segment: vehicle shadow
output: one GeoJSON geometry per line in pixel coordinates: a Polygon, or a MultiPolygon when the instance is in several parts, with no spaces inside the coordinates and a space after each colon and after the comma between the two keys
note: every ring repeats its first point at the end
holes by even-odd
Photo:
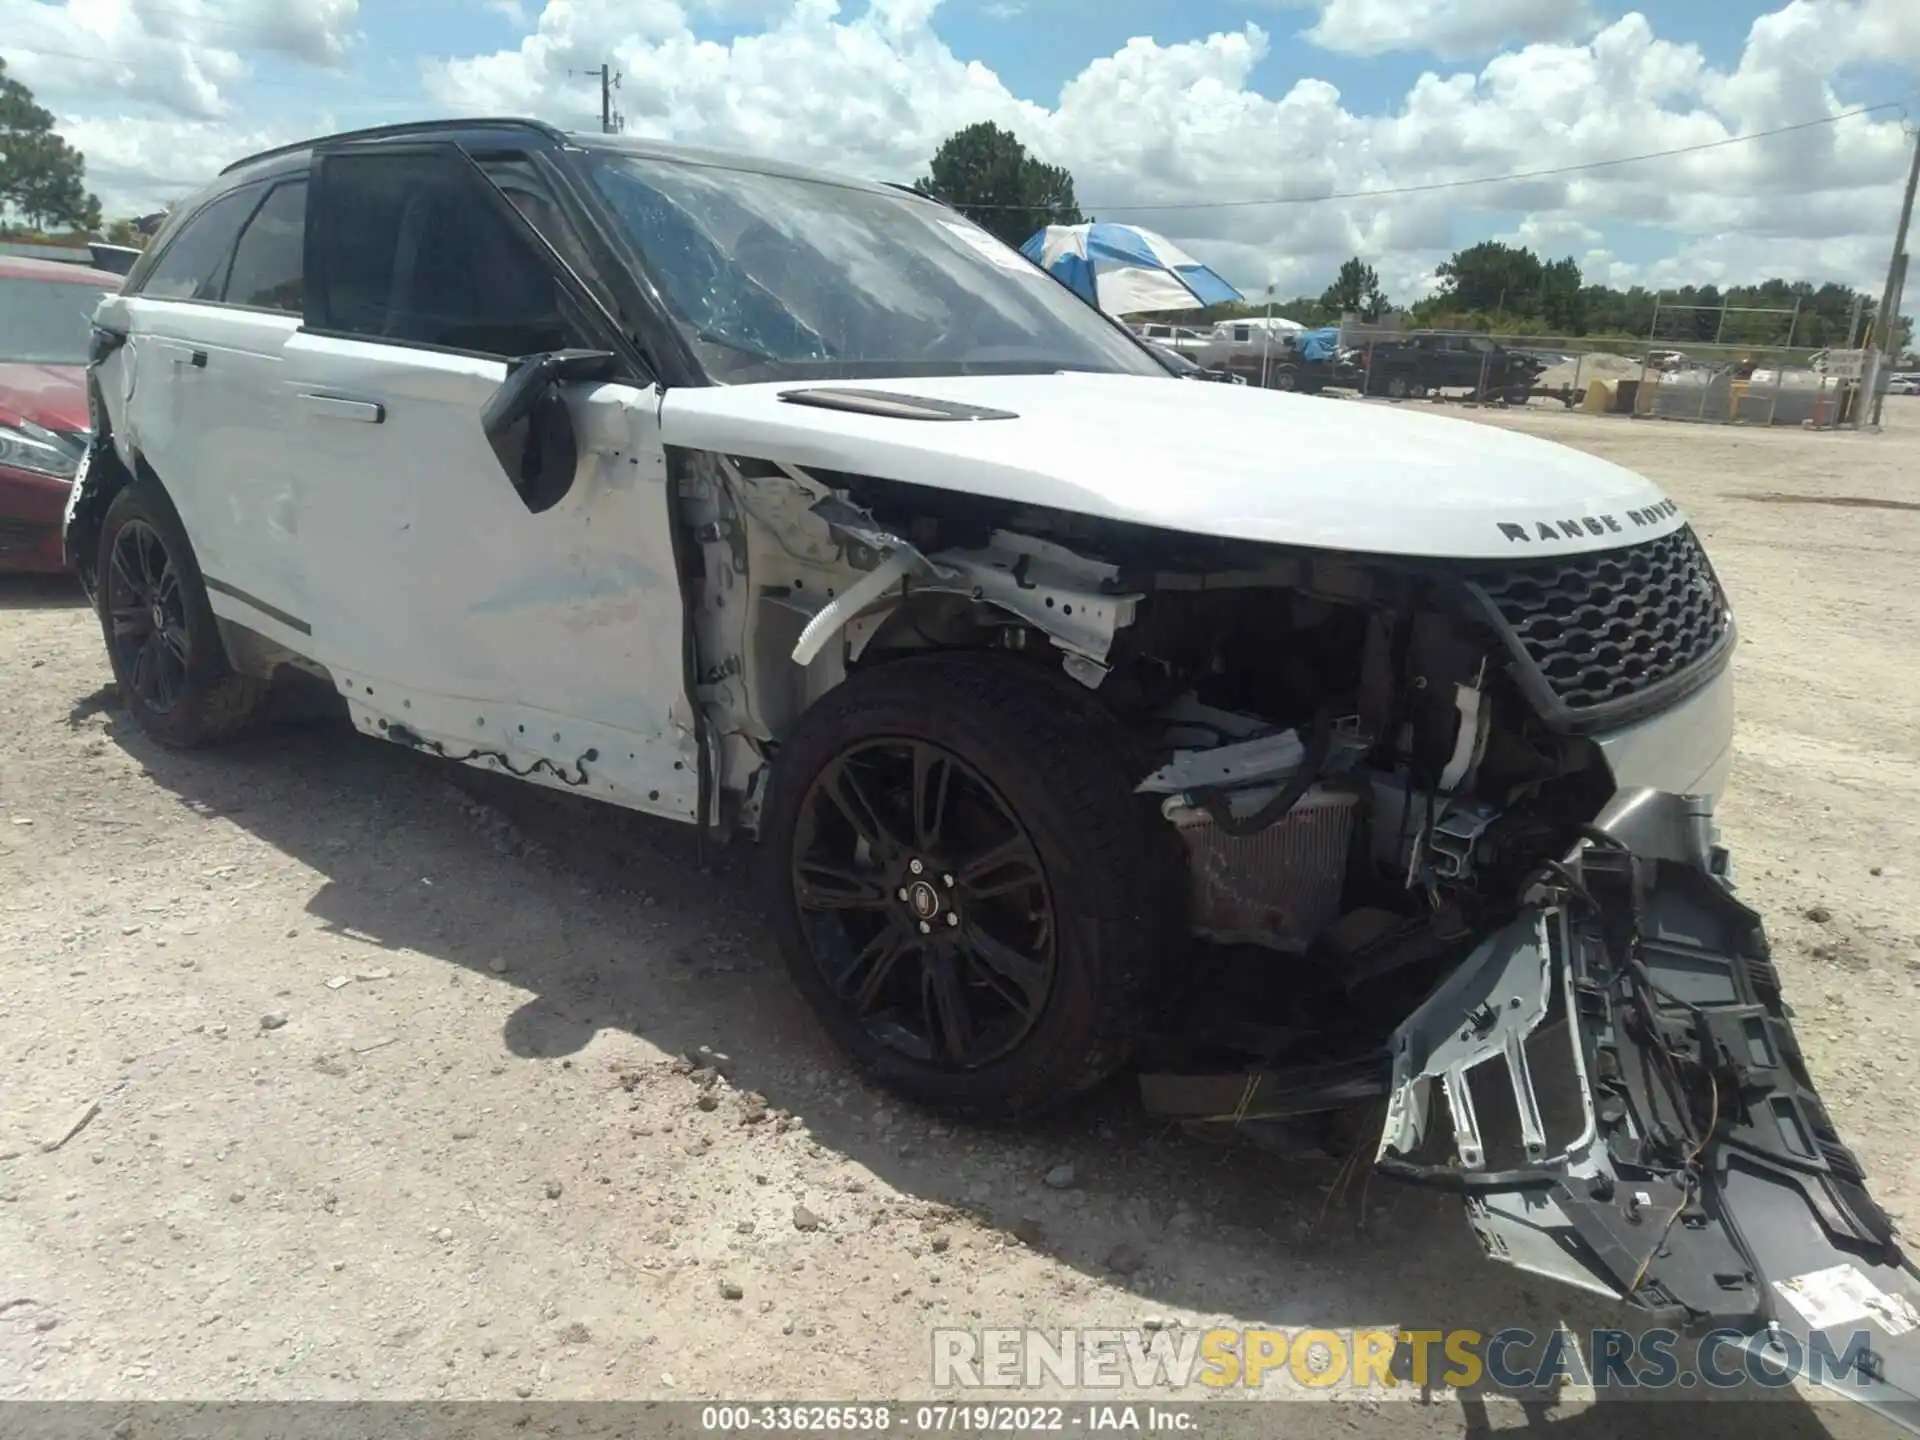
{"type": "Polygon", "coordinates": [[[72,575],[17,574],[0,573],[0,611],[56,610],[85,608],[87,599],[77,580],[72,575]]]}
{"type": "MultiPolygon", "coordinates": [[[[1089,1277],[1132,1290],[1136,1312],[1281,1327],[1524,1330],[1634,1328],[1621,1309],[1487,1263],[1471,1239],[1456,1199],[1372,1178],[1364,1161],[1303,1163],[1244,1146],[1194,1142],[1144,1114],[1124,1079],[1051,1119],[1013,1131],[949,1126],[863,1086],[819,1031],[783,974],[757,903],[757,856],[745,847],[702,850],[692,830],[381,745],[319,715],[212,754],[171,752],[146,739],[105,688],[74,703],[70,724],[97,723],[195,816],[224,818],[324,877],[307,906],[317,923],[362,942],[415,953],[519,986],[526,996],[497,1036],[466,1037],[527,1060],[576,1056],[602,1029],[623,1029],[671,1056],[721,1057],[727,1081],[801,1120],[811,1138],[909,1196],[970,1213],[1089,1277]],[[1054,1188],[1044,1178],[1063,1164],[1075,1170],[1071,1185],[1054,1188]]],[[[1566,1415],[1550,1393],[1527,1410],[1528,1424],[1572,1436],[1683,1432],[1693,1440],[1749,1433],[1746,1405],[1633,1406],[1630,1426],[1617,1405],[1566,1415]]],[[[1858,1413],[1792,1403],[1769,1407],[1769,1435],[1842,1435],[1822,1421],[1858,1413]]],[[[1516,1416],[1505,1403],[1475,1430],[1512,1429],[1516,1416]]]]}

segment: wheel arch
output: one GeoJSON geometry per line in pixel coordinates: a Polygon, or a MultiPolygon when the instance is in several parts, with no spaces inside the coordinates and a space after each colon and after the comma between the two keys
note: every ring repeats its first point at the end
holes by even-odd
{"type": "MultiPolygon", "coordinates": [[[[190,548],[184,559],[203,586],[205,582],[189,529],[166,484],[145,456],[135,449],[131,467],[122,459],[110,436],[95,442],[98,447],[89,470],[86,493],[77,500],[65,539],[69,563],[79,573],[90,602],[99,608],[97,559],[108,513],[119,496],[134,484],[166,510],[190,548]],[[102,471],[101,483],[94,485],[96,467],[102,471]]],[[[281,664],[294,663],[311,669],[299,658],[252,631],[215,613],[216,633],[227,664],[236,671],[264,680],[271,679],[281,664]]]]}
{"type": "Polygon", "coordinates": [[[97,528],[96,556],[112,552],[113,574],[99,575],[94,607],[121,695],[142,729],[172,748],[193,748],[237,737],[260,716],[270,681],[235,669],[221,619],[213,610],[192,544],[177,508],[158,477],[136,457],[130,473],[118,476],[97,528]],[[141,683],[141,665],[121,644],[121,620],[144,626],[145,638],[133,635],[151,679],[165,649],[177,658],[178,671],[171,693],[150,694],[141,683]],[[139,543],[142,555],[127,568],[121,566],[122,536],[137,523],[150,533],[139,543]],[[115,608],[116,577],[135,587],[135,604],[126,612],[115,608]],[[176,580],[171,592],[164,588],[165,574],[153,570],[153,547],[157,545],[165,568],[176,580]],[[159,649],[154,642],[160,634],[169,637],[159,649]],[[147,572],[144,583],[133,574],[141,568],[147,572]],[[152,620],[146,624],[143,613],[150,604],[152,620]]]}
{"type": "Polygon", "coordinates": [[[97,558],[106,518],[116,498],[136,482],[163,502],[185,534],[185,523],[165,483],[143,454],[135,449],[131,466],[123,459],[109,429],[104,428],[92,441],[92,453],[81,492],[75,497],[64,528],[63,541],[68,564],[78,573],[90,600],[97,599],[97,558]]]}
{"type": "MultiPolygon", "coordinates": [[[[769,631],[779,639],[759,661],[761,668],[753,687],[753,723],[764,727],[764,738],[748,746],[737,731],[723,749],[720,769],[723,787],[742,801],[733,816],[748,836],[763,839],[763,803],[782,749],[817,706],[849,682],[877,671],[936,656],[974,655],[999,657],[1045,680],[1059,675],[1064,654],[1027,618],[986,600],[971,600],[956,630],[956,596],[911,589],[906,596],[849,624],[853,643],[836,643],[810,665],[798,664],[785,651],[799,631],[799,619],[789,616],[769,631]]],[[[777,612],[763,604],[760,618],[763,625],[777,612]]]]}
{"type": "Polygon", "coordinates": [[[76,483],[76,493],[70,498],[63,524],[63,552],[68,565],[78,577],[90,601],[97,601],[97,561],[102,529],[108,511],[119,494],[138,479],[145,479],[164,494],[164,487],[136,451],[132,467],[121,456],[106,406],[102,403],[96,374],[88,373],[87,382],[94,429],[84,474],[76,483]]]}

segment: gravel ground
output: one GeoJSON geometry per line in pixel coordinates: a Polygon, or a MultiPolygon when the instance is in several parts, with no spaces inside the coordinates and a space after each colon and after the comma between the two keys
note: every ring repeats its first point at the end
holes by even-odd
{"type": "MultiPolygon", "coordinates": [[[[225,753],[176,755],[147,743],[115,705],[94,619],[63,585],[0,580],[0,1398],[39,1399],[924,1397],[935,1325],[1206,1325],[1605,1326],[1618,1312],[1481,1262],[1451,1199],[1162,1133],[1119,1086],[1046,1125],[1013,1133],[950,1127],[853,1082],[788,989],[750,899],[751,855],[699,855],[681,830],[438,764],[324,724],[290,722],[225,753]]],[[[1920,1028],[1920,920],[1912,900],[1920,825],[1919,590],[1892,582],[1920,553],[1920,422],[1880,437],[1682,427],[1535,410],[1478,417],[1535,431],[1643,469],[1690,508],[1734,597],[1744,632],[1738,774],[1722,818],[1749,896],[1768,916],[1817,1079],[1890,1209],[1911,1212],[1920,1186],[1912,1038],[1920,1028]]],[[[1459,1437],[1499,1428],[1475,1403],[1367,1404],[1350,1421],[1380,1434],[1459,1437]]],[[[1574,1391],[1512,1420],[1571,1437],[1653,1432],[1658,1407],[1589,1406],[1574,1391]]],[[[1772,1406],[1769,1435],[1886,1434],[1852,1406],[1772,1406]]],[[[1719,1406],[1672,1429],[1697,1439],[1752,1431],[1749,1406],[1719,1406]]]]}

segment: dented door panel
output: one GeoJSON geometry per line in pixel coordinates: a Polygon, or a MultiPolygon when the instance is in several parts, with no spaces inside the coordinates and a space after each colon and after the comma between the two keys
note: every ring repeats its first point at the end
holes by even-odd
{"type": "Polygon", "coordinates": [[[311,565],[339,579],[314,601],[312,650],[352,702],[361,725],[407,743],[659,813],[692,819],[698,782],[691,712],[685,698],[681,600],[654,394],[626,385],[579,387],[567,398],[579,435],[578,474],[572,491],[550,511],[531,516],[498,466],[479,424],[480,411],[505,377],[504,361],[304,333],[289,343],[285,404],[299,455],[300,522],[311,565]],[[366,406],[378,421],[356,419],[342,405],[366,406]],[[298,404],[303,395],[337,402],[328,409],[298,404]]]}

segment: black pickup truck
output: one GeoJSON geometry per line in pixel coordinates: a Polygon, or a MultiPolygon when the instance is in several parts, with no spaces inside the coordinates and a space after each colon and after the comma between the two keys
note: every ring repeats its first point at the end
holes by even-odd
{"type": "Polygon", "coordinates": [[[1373,343],[1361,358],[1366,367],[1365,394],[1415,399],[1440,391],[1466,390],[1477,400],[1505,399],[1513,403],[1525,403],[1544,367],[1536,357],[1504,348],[1483,336],[1448,334],[1414,334],[1401,339],[1373,343]]]}

